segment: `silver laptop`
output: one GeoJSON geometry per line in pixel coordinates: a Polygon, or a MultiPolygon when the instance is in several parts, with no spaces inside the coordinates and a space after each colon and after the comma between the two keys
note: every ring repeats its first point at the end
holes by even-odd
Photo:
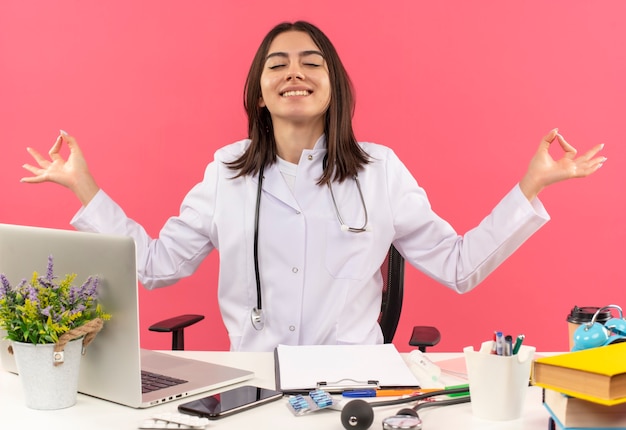
{"type": "MultiPolygon", "coordinates": [[[[110,401],[136,408],[144,408],[251,379],[255,375],[250,371],[173,356],[169,354],[140,348],[138,301],[138,288],[135,245],[133,238],[19,225],[0,224],[0,272],[5,274],[13,287],[25,278],[30,279],[34,271],[45,275],[49,256],[53,257],[55,275],[60,276],[70,273],[77,273],[75,282],[79,285],[92,275],[100,276],[99,300],[106,312],[112,315],[87,349],[81,361],[79,392],[110,401]],[[142,370],[170,377],[186,382],[142,394],[142,370]]],[[[13,372],[17,372],[13,356],[8,353],[8,341],[3,339],[6,333],[1,332],[0,358],[3,369],[13,372]]]]}

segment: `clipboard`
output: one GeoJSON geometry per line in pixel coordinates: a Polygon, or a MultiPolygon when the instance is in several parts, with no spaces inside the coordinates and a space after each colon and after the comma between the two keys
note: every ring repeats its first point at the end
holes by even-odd
{"type": "Polygon", "coordinates": [[[275,367],[276,389],[288,394],[302,394],[318,388],[331,393],[360,389],[404,388],[419,388],[420,384],[393,344],[379,344],[377,345],[278,345],[275,350],[275,367]]]}

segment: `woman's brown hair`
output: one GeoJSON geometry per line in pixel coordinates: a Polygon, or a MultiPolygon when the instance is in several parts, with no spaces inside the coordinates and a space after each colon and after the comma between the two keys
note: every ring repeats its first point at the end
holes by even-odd
{"type": "Polygon", "coordinates": [[[306,32],[321,51],[328,66],[331,89],[331,100],[325,115],[324,129],[327,145],[327,164],[317,184],[325,184],[333,180],[340,182],[355,175],[369,161],[369,157],[357,143],[352,126],[352,118],[354,110],[354,95],[351,81],[334,47],[326,35],[314,25],[304,21],[298,21],[293,23],[286,22],[276,25],[264,38],[256,53],[249,71],[244,89],[244,106],[248,116],[248,134],[251,144],[242,156],[228,164],[231,169],[240,171],[235,177],[257,174],[262,166],[266,166],[275,162],[277,154],[271,117],[266,107],[259,107],[259,101],[262,95],[260,81],[266,58],[271,44],[278,35],[290,31],[306,32]]]}

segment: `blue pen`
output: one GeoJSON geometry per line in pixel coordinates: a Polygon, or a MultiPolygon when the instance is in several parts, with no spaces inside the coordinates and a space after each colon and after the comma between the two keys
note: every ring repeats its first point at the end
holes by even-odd
{"type": "Polygon", "coordinates": [[[503,334],[501,331],[497,331],[496,334],[496,354],[501,356],[504,352],[504,341],[503,334]]]}
{"type": "Polygon", "coordinates": [[[376,390],[351,390],[349,391],[345,391],[342,393],[342,397],[355,398],[376,397],[376,390]]]}

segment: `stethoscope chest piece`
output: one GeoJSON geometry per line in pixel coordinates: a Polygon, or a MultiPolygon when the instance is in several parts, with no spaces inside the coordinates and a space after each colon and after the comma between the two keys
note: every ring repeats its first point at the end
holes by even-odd
{"type": "Polygon", "coordinates": [[[255,329],[261,331],[264,327],[264,319],[263,312],[262,310],[257,308],[253,308],[251,312],[251,320],[252,324],[255,329]]]}
{"type": "Polygon", "coordinates": [[[408,415],[396,415],[385,418],[383,421],[382,426],[383,430],[398,430],[411,429],[422,430],[422,422],[420,418],[416,416],[408,415]]]}

